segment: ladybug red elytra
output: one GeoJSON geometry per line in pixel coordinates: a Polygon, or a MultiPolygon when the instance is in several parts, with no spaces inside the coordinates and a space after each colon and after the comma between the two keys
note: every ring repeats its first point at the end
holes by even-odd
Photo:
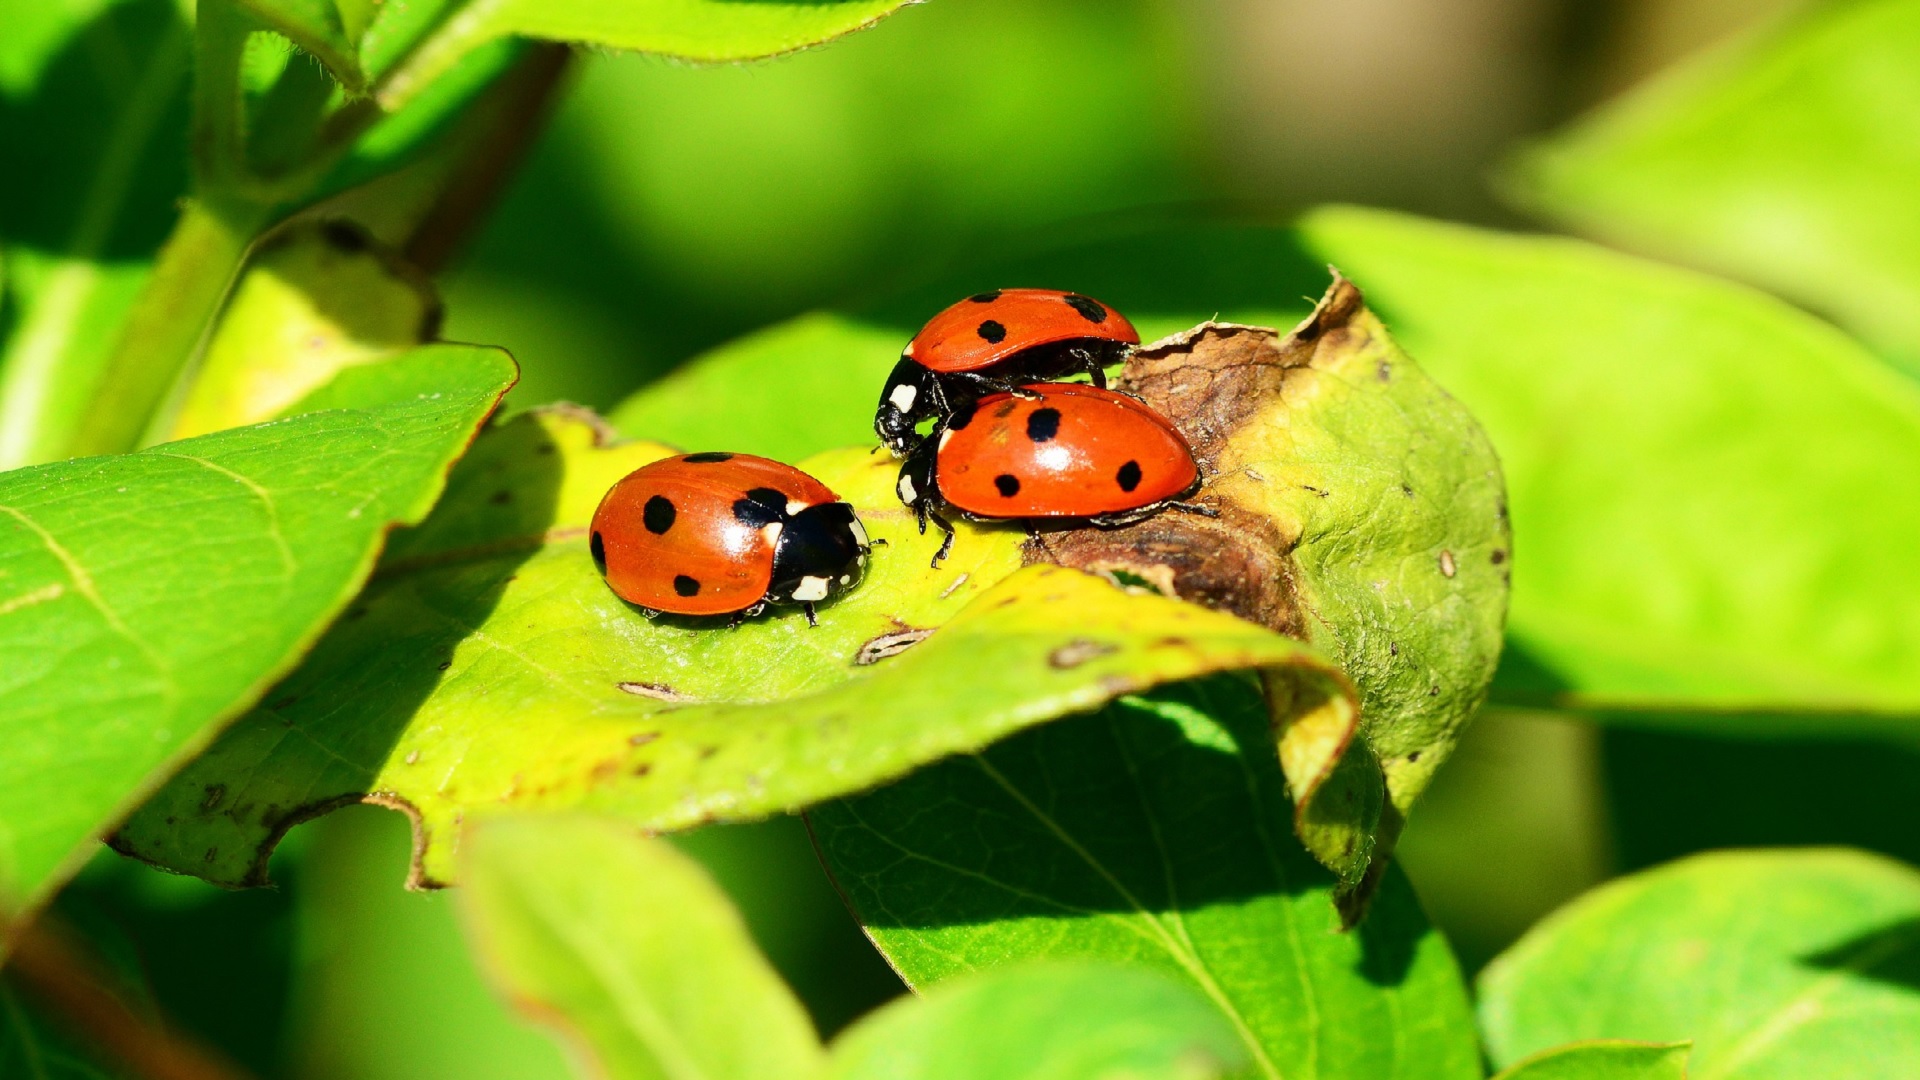
{"type": "Polygon", "coordinates": [[[1105,388],[1104,365],[1119,361],[1140,336],[1126,317],[1104,303],[1076,293],[1045,289],[1022,288],[987,291],[967,298],[936,314],[908,344],[882,390],[874,424],[881,441],[897,455],[905,455],[915,446],[915,427],[922,419],[946,417],[963,404],[989,393],[1019,392],[1018,386],[1085,371],[1096,387],[1105,388]]]}
{"type": "Polygon", "coordinates": [[[590,526],[590,551],[614,594],[649,614],[732,615],[735,625],[771,604],[803,604],[810,625],[817,625],[815,604],[858,583],[872,545],[852,507],[817,479],[790,465],[753,455],[713,452],[670,457],[641,467],[614,484],[598,505],[590,526]]]}
{"type": "Polygon", "coordinates": [[[1134,397],[1080,383],[1026,384],[1023,394],[995,393],[959,406],[910,454],[900,469],[896,494],[915,513],[922,533],[929,518],[947,534],[932,564],[937,567],[951,549],[954,530],[938,511],[947,506],[971,520],[1079,518],[1102,528],[1137,523],[1167,507],[1217,517],[1215,510],[1181,502],[1200,488],[1202,477],[1187,441],[1167,419],[1134,397]]]}

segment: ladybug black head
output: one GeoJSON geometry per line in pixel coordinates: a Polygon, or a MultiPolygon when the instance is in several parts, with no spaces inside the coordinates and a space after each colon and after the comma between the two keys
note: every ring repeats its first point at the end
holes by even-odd
{"type": "Polygon", "coordinates": [[[935,376],[929,369],[908,357],[902,357],[895,366],[885,384],[875,414],[875,429],[883,444],[898,456],[909,452],[916,438],[915,429],[918,423],[937,414],[935,376]]]}
{"type": "Polygon", "coordinates": [[[841,501],[808,507],[787,519],[776,543],[772,581],[767,592],[767,600],[780,603],[817,603],[859,583],[870,546],[866,533],[850,505],[841,501]]]}

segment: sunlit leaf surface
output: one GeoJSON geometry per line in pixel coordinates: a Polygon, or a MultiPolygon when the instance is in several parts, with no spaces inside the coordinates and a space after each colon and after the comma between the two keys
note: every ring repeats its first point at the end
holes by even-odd
{"type": "Polygon", "coordinates": [[[303,415],[118,456],[78,460],[0,473],[0,689],[0,916],[32,906],[85,858],[85,843],[125,812],[173,766],[206,745],[220,721],[247,707],[300,657],[366,579],[389,527],[422,518],[443,487],[447,469],[515,377],[512,361],[496,350],[434,345],[384,365],[350,371],[302,402],[303,415]]]}
{"type": "Polygon", "coordinates": [[[1463,984],[1445,942],[1427,926],[1403,878],[1389,872],[1365,922],[1345,933],[1331,901],[1337,884],[1290,833],[1292,810],[1258,686],[1245,676],[1220,676],[1128,697],[1093,715],[1057,722],[917,773],[871,794],[817,808],[809,813],[823,857],[867,932],[912,986],[933,987],[963,973],[1039,959],[1095,960],[1157,969],[1197,989],[1224,1012],[1262,1077],[1478,1078],[1478,1051],[1463,984]]]}
{"type": "Polygon", "coordinates": [[[1725,1080],[1824,1075],[1876,1080],[1910,1076],[1920,1046],[1920,872],[1883,858],[1840,848],[1716,853],[1698,856],[1604,885],[1542,922],[1489,968],[1481,978],[1480,1014],[1489,1052],[1497,1065],[1564,1043],[1594,1038],[1693,1043],[1690,1075],[1725,1080]]]}
{"type": "Polygon", "coordinates": [[[594,808],[613,811],[650,830],[762,817],[860,789],[1015,731],[1152,685],[1221,670],[1270,666],[1299,681],[1302,711],[1350,724],[1353,705],[1332,667],[1309,646],[1224,614],[1150,595],[1133,595],[1081,571],[1021,565],[1018,526],[968,527],[939,571],[927,567],[937,538],[919,535],[893,493],[894,462],[860,449],[831,452],[800,463],[856,506],[878,547],[864,583],[822,609],[815,629],[794,609],[775,609],[729,631],[717,620],[647,619],[612,595],[589,559],[585,527],[602,493],[623,474],[668,452],[652,443],[607,444],[591,415],[563,410],[526,414],[490,431],[454,472],[448,496],[422,527],[396,537],[370,587],[302,667],[142,810],[116,838],[124,851],[220,882],[260,883],[267,851],[285,828],[311,814],[362,796],[410,811],[421,833],[419,880],[448,881],[461,820],[503,810],[594,808]]]}

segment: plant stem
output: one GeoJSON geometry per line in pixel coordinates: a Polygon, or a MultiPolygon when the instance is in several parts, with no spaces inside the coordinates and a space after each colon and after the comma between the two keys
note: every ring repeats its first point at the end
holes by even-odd
{"type": "Polygon", "coordinates": [[[197,199],[187,202],[171,236],[161,250],[149,280],[128,315],[102,377],[99,392],[70,449],[75,456],[123,452],[137,448],[181,375],[195,356],[236,275],[254,234],[270,219],[267,209],[258,205],[197,199]]]}

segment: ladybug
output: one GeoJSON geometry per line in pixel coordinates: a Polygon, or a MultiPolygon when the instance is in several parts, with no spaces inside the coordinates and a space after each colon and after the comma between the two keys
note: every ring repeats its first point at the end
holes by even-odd
{"type": "Polygon", "coordinates": [[[1167,508],[1217,517],[1216,510],[1183,502],[1201,487],[1202,478],[1188,442],[1166,418],[1134,397],[1082,383],[1027,384],[1025,394],[995,393],[959,406],[903,462],[897,481],[897,496],[914,511],[923,534],[929,518],[947,534],[932,563],[936,568],[952,548],[953,528],[938,511],[947,506],[970,520],[1079,518],[1102,528],[1133,524],[1167,508]]]}
{"type": "Polygon", "coordinates": [[[1119,361],[1141,339],[1132,324],[1114,309],[1085,295],[1055,290],[1023,288],[981,292],[953,305],[933,317],[906,346],[882,390],[874,421],[881,442],[898,456],[905,456],[916,443],[915,425],[928,418],[944,418],[963,403],[989,393],[1021,393],[1018,386],[1085,372],[1096,387],[1106,387],[1104,366],[1119,361]]]}
{"type": "Polygon", "coordinates": [[[817,479],[787,464],[751,455],[709,451],[668,458],[641,467],[615,483],[599,503],[590,525],[590,554],[614,593],[652,617],[662,612],[679,615],[732,615],[731,626],[761,612],[767,604],[801,604],[811,625],[818,625],[814,605],[858,583],[872,545],[852,507],[817,479]]]}

